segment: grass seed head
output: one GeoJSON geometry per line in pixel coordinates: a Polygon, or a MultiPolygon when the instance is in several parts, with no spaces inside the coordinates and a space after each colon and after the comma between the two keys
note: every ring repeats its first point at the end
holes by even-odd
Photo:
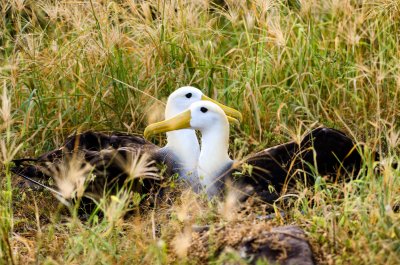
{"type": "Polygon", "coordinates": [[[84,193],[86,182],[90,173],[92,170],[92,166],[88,163],[84,161],[83,157],[80,157],[80,155],[75,154],[70,157],[66,157],[64,161],[58,164],[48,163],[47,174],[53,177],[56,183],[58,189],[65,199],[77,198],[81,198],[84,193]]]}

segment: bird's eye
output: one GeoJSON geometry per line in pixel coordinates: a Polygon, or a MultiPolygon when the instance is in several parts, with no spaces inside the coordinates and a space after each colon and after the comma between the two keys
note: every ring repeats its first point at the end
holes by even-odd
{"type": "Polygon", "coordinates": [[[201,112],[205,113],[209,110],[207,108],[203,107],[201,107],[200,111],[201,109],[201,112]]]}
{"type": "Polygon", "coordinates": [[[192,97],[192,93],[188,93],[184,96],[186,96],[186,98],[191,98],[192,97]]]}

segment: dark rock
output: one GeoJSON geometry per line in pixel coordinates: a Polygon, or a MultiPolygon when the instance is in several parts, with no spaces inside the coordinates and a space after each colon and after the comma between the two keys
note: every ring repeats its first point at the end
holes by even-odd
{"type": "Polygon", "coordinates": [[[291,265],[310,265],[315,264],[314,262],[313,253],[302,229],[296,226],[282,226],[273,228],[268,232],[263,232],[258,238],[251,238],[238,247],[243,259],[249,260],[252,264],[256,264],[257,260],[265,260],[274,264],[291,265]]]}
{"type": "Polygon", "coordinates": [[[304,232],[302,229],[296,226],[284,226],[272,227],[273,223],[255,220],[239,220],[222,225],[212,226],[192,227],[192,244],[189,250],[190,259],[197,264],[202,264],[217,260],[217,264],[243,264],[243,261],[250,264],[258,264],[259,261],[265,261],[269,264],[296,265],[310,265],[315,264],[314,259],[313,252],[304,232]]]}

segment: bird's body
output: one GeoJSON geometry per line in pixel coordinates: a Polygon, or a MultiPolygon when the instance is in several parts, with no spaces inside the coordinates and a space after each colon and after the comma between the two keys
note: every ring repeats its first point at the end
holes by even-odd
{"type": "Polygon", "coordinates": [[[333,182],[340,181],[339,177],[344,178],[351,176],[357,176],[362,164],[362,159],[356,144],[350,138],[340,131],[331,128],[319,127],[306,134],[300,143],[290,142],[266,149],[262,151],[250,155],[241,161],[236,163],[220,177],[225,182],[228,177],[230,181],[241,187],[241,190],[245,191],[245,195],[250,195],[255,194],[266,202],[271,202],[276,199],[285,191],[290,189],[296,182],[300,182],[309,187],[314,184],[316,175],[327,177],[328,181],[333,182]],[[235,172],[237,177],[232,177],[235,172]],[[270,190],[268,187],[274,187],[270,190]]]}
{"type": "MultiPolygon", "coordinates": [[[[73,193],[86,179],[89,174],[96,178],[92,181],[87,181],[85,190],[85,194],[93,198],[97,199],[107,192],[112,191],[123,185],[129,174],[125,164],[131,163],[133,158],[138,158],[146,154],[146,160],[161,164],[165,164],[168,170],[165,175],[171,175],[173,170],[175,161],[170,156],[159,153],[160,147],[153,144],[138,136],[119,133],[109,133],[88,131],[83,133],[78,134],[68,137],[64,144],[59,148],[44,154],[34,159],[24,159],[14,160],[15,166],[12,171],[19,175],[39,182],[43,180],[54,179],[56,183],[56,188],[64,198],[68,199],[73,197],[73,193]]],[[[152,189],[157,187],[157,179],[148,178],[145,174],[137,178],[143,185],[134,184],[138,188],[144,192],[148,192],[152,189]]]]}

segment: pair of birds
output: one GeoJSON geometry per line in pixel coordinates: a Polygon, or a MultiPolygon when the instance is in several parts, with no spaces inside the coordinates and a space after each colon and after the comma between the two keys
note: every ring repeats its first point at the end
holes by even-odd
{"type": "Polygon", "coordinates": [[[252,154],[241,161],[233,161],[229,156],[229,122],[238,123],[243,119],[240,112],[217,102],[206,96],[199,89],[192,87],[181,87],[170,95],[167,102],[164,121],[149,125],[144,132],[144,137],[148,138],[153,135],[166,132],[167,136],[167,145],[161,148],[138,136],[116,133],[110,135],[91,131],[69,137],[62,147],[34,159],[23,159],[15,160],[14,172],[19,175],[42,186],[38,179],[54,177],[58,186],[53,192],[67,199],[78,189],[79,184],[86,180],[89,172],[84,165],[89,164],[91,173],[97,177],[89,181],[84,193],[90,197],[101,196],[104,192],[123,186],[133,173],[143,181],[134,187],[137,191],[149,192],[159,180],[155,179],[155,172],[135,172],[126,167],[127,161],[139,162],[141,157],[145,157],[143,165],[149,166],[151,161],[166,165],[166,175],[178,174],[179,178],[184,180],[197,192],[204,190],[210,198],[223,191],[228,182],[245,196],[258,195],[263,201],[271,202],[278,198],[283,191],[295,181],[301,181],[309,185],[314,182],[314,173],[330,176],[333,182],[339,176],[357,173],[361,166],[361,157],[354,142],[342,132],[328,128],[317,128],[306,135],[300,143],[290,142],[252,154]],[[81,176],[71,181],[69,175],[64,173],[62,177],[55,177],[55,171],[51,168],[65,169],[65,163],[78,156],[81,162],[76,167],[81,176]],[[201,148],[197,138],[195,129],[201,132],[201,148]],[[70,184],[65,186],[65,181],[70,184]]]}

